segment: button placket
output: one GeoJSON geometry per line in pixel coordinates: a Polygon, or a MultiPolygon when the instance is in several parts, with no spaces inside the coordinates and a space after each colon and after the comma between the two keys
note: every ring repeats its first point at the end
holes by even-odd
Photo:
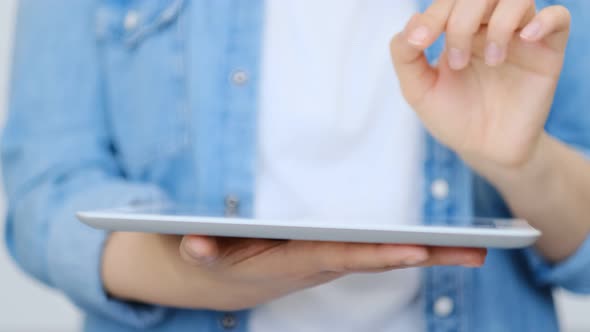
{"type": "Polygon", "coordinates": [[[227,195],[224,202],[225,208],[225,216],[229,217],[236,216],[238,213],[239,203],[239,199],[237,196],[233,195],[227,195]]]}
{"type": "Polygon", "coordinates": [[[249,77],[247,72],[244,70],[235,70],[231,75],[231,79],[233,83],[234,84],[239,86],[243,85],[247,83],[249,77]]]}
{"type": "Polygon", "coordinates": [[[136,29],[139,24],[140,20],[140,16],[138,12],[134,10],[132,10],[126,13],[123,23],[124,29],[129,32],[135,29],[136,29]]]}
{"type": "Polygon", "coordinates": [[[450,190],[450,189],[448,181],[442,178],[438,178],[432,182],[430,190],[431,190],[431,194],[434,198],[438,200],[442,200],[448,198],[450,190]]]}
{"type": "Polygon", "coordinates": [[[454,302],[451,297],[446,296],[442,296],[435,300],[433,310],[433,311],[437,317],[441,318],[445,318],[451,315],[454,309],[454,302]]]}
{"type": "MultiPolygon", "coordinates": [[[[427,205],[426,209],[430,216],[429,223],[436,225],[446,225],[458,215],[457,204],[461,204],[462,187],[454,188],[460,184],[458,172],[461,164],[457,157],[450,151],[436,142],[435,138],[429,137],[428,146],[428,158],[425,165],[427,205]],[[458,190],[453,194],[451,190],[458,190]]],[[[462,288],[464,287],[461,269],[453,267],[435,267],[427,271],[426,288],[428,312],[428,325],[430,331],[450,331],[461,330],[463,319],[464,302],[462,288]]]]}

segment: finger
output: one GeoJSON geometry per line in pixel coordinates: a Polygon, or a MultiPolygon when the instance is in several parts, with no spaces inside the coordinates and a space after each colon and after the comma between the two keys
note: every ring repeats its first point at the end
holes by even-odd
{"type": "Polygon", "coordinates": [[[508,46],[518,28],[529,22],[535,16],[535,7],[534,0],[501,0],[496,7],[488,25],[487,36],[487,44],[485,50],[485,62],[492,67],[503,63],[506,59],[508,46]]]}
{"type": "Polygon", "coordinates": [[[447,56],[450,69],[460,70],[466,67],[469,63],[471,55],[471,45],[473,37],[479,30],[485,18],[490,15],[494,8],[497,0],[458,0],[454,7],[447,24],[447,32],[446,36],[447,44],[447,56]]]}
{"type": "Polygon", "coordinates": [[[313,255],[317,258],[318,265],[315,265],[322,271],[347,272],[362,272],[385,271],[398,268],[422,266],[457,265],[468,267],[478,267],[484,265],[487,249],[477,248],[429,247],[406,245],[337,243],[316,243],[315,250],[320,250],[313,255]]]}
{"type": "Polygon", "coordinates": [[[184,261],[193,265],[204,265],[211,264],[217,258],[219,251],[215,238],[197,235],[187,235],[182,238],[179,250],[180,250],[180,254],[184,261]]]}
{"type": "Polygon", "coordinates": [[[329,271],[336,272],[351,272],[375,269],[380,269],[393,267],[418,265],[426,261],[429,257],[428,250],[422,246],[406,245],[378,244],[346,243],[314,242],[309,243],[299,243],[295,250],[299,250],[299,258],[312,263],[311,268],[319,272],[329,271]]]}
{"type": "Polygon", "coordinates": [[[533,20],[524,27],[520,34],[521,38],[526,41],[533,42],[539,41],[545,39],[550,47],[551,47],[558,51],[563,51],[566,46],[571,24],[571,16],[569,11],[563,6],[550,6],[541,10],[533,20]]]}
{"type": "Polygon", "coordinates": [[[220,237],[217,240],[217,245],[219,249],[219,254],[215,262],[216,266],[224,267],[233,266],[247,261],[273,249],[279,246],[285,245],[289,241],[281,240],[250,238],[220,237]]]}
{"type": "Polygon", "coordinates": [[[436,72],[432,69],[424,55],[424,50],[432,44],[443,32],[449,15],[453,6],[455,0],[436,0],[424,13],[415,15],[408,23],[403,31],[395,35],[390,44],[390,48],[393,62],[401,87],[402,92],[407,101],[411,104],[416,104],[434,83],[436,78],[436,72]]]}
{"type": "Polygon", "coordinates": [[[261,239],[253,238],[219,237],[211,237],[196,235],[188,235],[183,238],[180,248],[181,252],[181,257],[187,262],[193,265],[207,266],[209,269],[224,268],[230,267],[239,264],[287,242],[280,240],[261,239]]]}
{"type": "Polygon", "coordinates": [[[465,248],[443,247],[430,247],[430,259],[422,264],[424,266],[452,265],[450,266],[458,265],[468,267],[478,267],[484,264],[487,253],[487,249],[475,248],[465,248]]]}
{"type": "Polygon", "coordinates": [[[423,50],[435,41],[443,33],[449,17],[457,0],[435,0],[423,13],[414,15],[404,30],[406,40],[417,49],[423,50]]]}

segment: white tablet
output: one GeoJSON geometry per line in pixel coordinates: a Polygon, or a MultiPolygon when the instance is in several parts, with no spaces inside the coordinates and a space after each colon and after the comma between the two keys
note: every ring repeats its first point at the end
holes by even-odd
{"type": "Polygon", "coordinates": [[[439,222],[434,226],[425,221],[417,225],[399,225],[382,220],[376,220],[369,217],[365,218],[333,220],[301,218],[278,219],[253,219],[217,216],[192,209],[169,206],[135,206],[108,210],[78,212],[77,217],[86,224],[92,227],[105,230],[173,234],[194,234],[229,237],[256,238],[373,243],[419,244],[437,246],[444,246],[498,248],[520,248],[532,245],[541,233],[529,225],[526,221],[519,219],[501,219],[479,218],[439,222]]]}

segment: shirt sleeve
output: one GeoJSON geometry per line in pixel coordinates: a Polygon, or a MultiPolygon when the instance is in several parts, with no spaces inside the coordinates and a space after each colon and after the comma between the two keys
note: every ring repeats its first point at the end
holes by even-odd
{"type": "MultiPolygon", "coordinates": [[[[586,294],[590,294],[590,263],[590,234],[576,251],[569,257],[562,261],[555,264],[550,263],[533,248],[527,248],[524,252],[528,263],[537,281],[540,286],[557,286],[575,293],[586,294]]],[[[571,146],[581,153],[590,161],[590,150],[575,144],[569,142],[571,146]]]]}
{"type": "Polygon", "coordinates": [[[52,0],[48,1],[22,0],[19,4],[13,60],[13,68],[8,117],[1,144],[5,190],[8,201],[8,210],[5,235],[9,252],[23,270],[43,283],[61,290],[82,309],[129,326],[141,328],[157,324],[164,318],[167,309],[153,305],[126,303],[109,298],[103,289],[100,271],[102,250],[107,236],[105,232],[89,228],[76,220],[75,212],[80,210],[110,207],[136,202],[166,200],[166,195],[155,185],[126,180],[122,169],[117,161],[116,144],[113,140],[107,120],[97,48],[94,35],[95,0],[52,0]]]}
{"type": "Polygon", "coordinates": [[[525,255],[534,274],[540,286],[559,286],[572,292],[584,294],[590,294],[590,261],[590,236],[585,241],[572,256],[561,262],[554,265],[548,262],[533,249],[529,248],[525,250],[525,255]]]}
{"type": "MultiPolygon", "coordinates": [[[[572,19],[571,32],[561,77],[557,88],[553,106],[546,127],[547,131],[555,137],[578,151],[590,160],[590,113],[582,111],[587,107],[590,86],[590,64],[587,60],[587,55],[590,51],[590,43],[588,43],[588,23],[590,19],[590,1],[570,1],[562,3],[571,11],[572,19]]],[[[533,249],[527,249],[525,254],[537,280],[542,285],[548,285],[562,287],[571,291],[581,293],[590,293],[590,236],[572,256],[563,261],[556,264],[550,264],[533,249]]]]}

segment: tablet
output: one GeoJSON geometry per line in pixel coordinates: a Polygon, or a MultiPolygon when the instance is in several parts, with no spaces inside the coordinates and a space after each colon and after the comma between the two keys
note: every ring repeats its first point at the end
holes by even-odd
{"type": "Polygon", "coordinates": [[[263,219],[227,217],[204,212],[198,209],[174,206],[130,206],[111,210],[83,211],[77,213],[78,219],[89,226],[103,230],[173,234],[193,234],[228,237],[255,238],[373,243],[419,244],[424,245],[441,246],[497,248],[520,248],[532,245],[541,234],[522,219],[477,218],[456,220],[437,220],[436,224],[426,221],[412,225],[401,225],[370,217],[333,220],[315,218],[287,218],[263,219]]]}

